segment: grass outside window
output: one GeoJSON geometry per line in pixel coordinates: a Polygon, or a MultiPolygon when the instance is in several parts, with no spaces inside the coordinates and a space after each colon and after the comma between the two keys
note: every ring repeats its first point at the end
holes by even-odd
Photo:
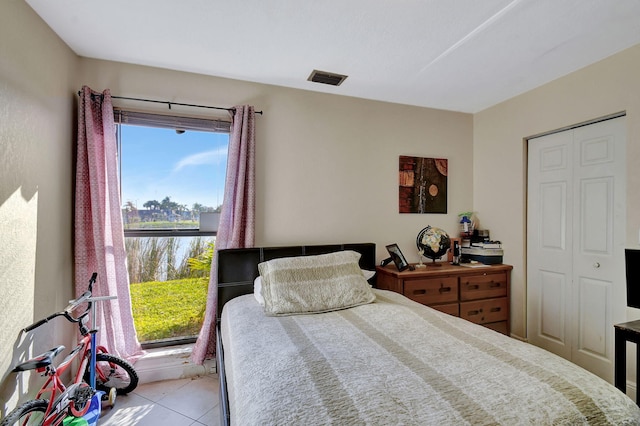
{"type": "Polygon", "coordinates": [[[130,288],[134,321],[139,341],[144,342],[166,339],[197,336],[203,323],[209,278],[190,278],[167,281],[156,281],[131,284],[130,288]]]}

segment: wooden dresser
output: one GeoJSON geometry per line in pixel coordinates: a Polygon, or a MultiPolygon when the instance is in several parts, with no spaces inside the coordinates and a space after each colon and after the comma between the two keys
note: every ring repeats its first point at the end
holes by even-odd
{"type": "Polygon", "coordinates": [[[448,263],[440,263],[441,266],[430,266],[412,271],[406,270],[400,273],[393,264],[377,268],[377,288],[398,292],[413,300],[454,316],[458,316],[508,335],[510,331],[509,315],[510,297],[510,278],[512,266],[503,264],[480,267],[453,266],[448,263]]]}

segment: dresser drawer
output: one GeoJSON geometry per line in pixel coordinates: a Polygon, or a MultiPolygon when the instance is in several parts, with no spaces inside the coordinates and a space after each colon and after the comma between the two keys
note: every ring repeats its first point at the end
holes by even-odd
{"type": "Polygon", "coordinates": [[[429,306],[432,308],[447,314],[454,316],[459,316],[459,307],[458,303],[453,303],[453,304],[431,305],[429,306]]]}
{"type": "Polygon", "coordinates": [[[484,327],[492,329],[496,331],[505,335],[509,335],[508,325],[508,321],[499,321],[501,322],[489,323],[483,324],[484,327]]]}
{"type": "Polygon", "coordinates": [[[460,301],[502,297],[507,295],[507,277],[505,273],[486,273],[477,275],[461,276],[460,279],[460,301]]]}
{"type": "Polygon", "coordinates": [[[458,299],[458,285],[456,277],[444,277],[440,278],[427,278],[407,280],[404,281],[404,295],[409,298],[415,301],[426,305],[439,304],[451,302],[456,302],[458,299]]]}
{"type": "Polygon", "coordinates": [[[502,298],[490,299],[467,302],[460,303],[460,317],[479,324],[490,323],[502,321],[506,321],[508,318],[508,299],[504,297],[502,298]]]}

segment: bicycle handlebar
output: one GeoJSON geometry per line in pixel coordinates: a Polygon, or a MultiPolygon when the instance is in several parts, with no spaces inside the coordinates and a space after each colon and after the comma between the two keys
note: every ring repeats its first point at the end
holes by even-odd
{"type": "Polygon", "coordinates": [[[97,273],[94,271],[89,281],[88,290],[82,294],[79,298],[72,300],[68,306],[62,311],[52,314],[45,318],[27,327],[23,328],[23,332],[28,332],[33,330],[46,323],[52,319],[59,316],[64,316],[68,321],[76,323],[86,316],[92,307],[92,302],[87,300],[92,296],[92,288],[97,278],[97,273]],[[87,307],[85,311],[77,317],[75,318],[70,314],[74,309],[86,301],[87,303],[87,307]]]}
{"type": "Polygon", "coordinates": [[[40,320],[37,322],[23,329],[24,332],[28,332],[42,325],[52,319],[62,314],[62,313],[59,312],[51,315],[44,319],[40,320]]]}

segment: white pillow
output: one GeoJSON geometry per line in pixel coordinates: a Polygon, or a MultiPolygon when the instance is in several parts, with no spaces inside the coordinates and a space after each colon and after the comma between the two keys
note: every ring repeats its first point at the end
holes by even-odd
{"type": "Polygon", "coordinates": [[[254,296],[259,304],[264,307],[265,303],[264,298],[262,295],[262,281],[261,276],[258,276],[254,281],[254,296]]]}
{"type": "Polygon", "coordinates": [[[367,281],[374,277],[376,273],[376,272],[374,269],[373,271],[361,269],[362,272],[364,276],[367,281]]]}
{"type": "Polygon", "coordinates": [[[265,314],[274,316],[325,312],[347,308],[373,302],[375,295],[358,265],[361,254],[353,251],[342,251],[322,255],[281,258],[259,263],[258,268],[261,278],[261,294],[264,299],[264,308],[265,314]]]}
{"type": "MultiPolygon", "coordinates": [[[[262,295],[262,279],[259,275],[254,281],[254,296],[257,301],[261,306],[265,307],[265,301],[262,295]]],[[[367,281],[374,277],[377,271],[373,271],[361,269],[363,275],[367,281]]]]}

